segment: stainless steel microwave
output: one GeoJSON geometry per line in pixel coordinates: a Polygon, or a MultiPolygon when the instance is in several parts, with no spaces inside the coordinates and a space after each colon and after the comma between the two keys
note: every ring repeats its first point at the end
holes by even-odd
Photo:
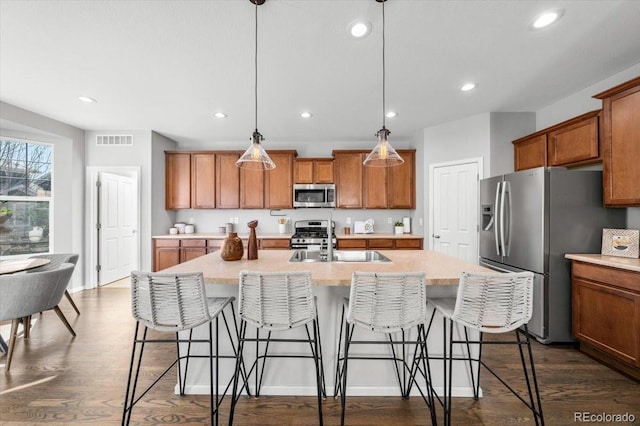
{"type": "Polygon", "coordinates": [[[294,184],[293,189],[293,208],[312,208],[335,207],[336,192],[335,191],[335,184],[294,184]]]}

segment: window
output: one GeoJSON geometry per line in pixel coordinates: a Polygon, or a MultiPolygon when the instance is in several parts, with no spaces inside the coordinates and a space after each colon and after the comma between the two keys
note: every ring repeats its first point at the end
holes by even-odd
{"type": "Polygon", "coordinates": [[[51,145],[5,138],[0,138],[0,256],[49,252],[50,248],[49,241],[51,209],[50,210],[52,181],[51,177],[52,163],[52,149],[51,145]]]}

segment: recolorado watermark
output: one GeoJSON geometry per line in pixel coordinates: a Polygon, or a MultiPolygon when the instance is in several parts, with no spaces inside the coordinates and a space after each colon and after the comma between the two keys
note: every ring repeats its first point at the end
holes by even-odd
{"type": "Polygon", "coordinates": [[[635,422],[636,416],[632,413],[608,413],[604,412],[598,413],[594,413],[586,411],[581,412],[574,412],[574,422],[585,423],[631,423],[635,422]]]}

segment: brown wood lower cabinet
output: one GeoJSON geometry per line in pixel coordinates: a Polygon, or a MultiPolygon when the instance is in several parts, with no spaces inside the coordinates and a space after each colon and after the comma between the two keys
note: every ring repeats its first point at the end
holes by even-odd
{"type": "Polygon", "coordinates": [[[580,343],[580,350],[597,359],[635,378],[640,380],[640,272],[631,271],[581,262],[572,261],[572,310],[573,334],[580,343]]]}
{"type": "Polygon", "coordinates": [[[262,249],[267,249],[267,250],[271,249],[290,250],[290,239],[284,239],[282,238],[278,239],[276,238],[272,239],[267,238],[259,240],[259,248],[262,249]]]}
{"type": "Polygon", "coordinates": [[[341,250],[363,250],[367,249],[372,250],[421,250],[423,247],[423,238],[380,238],[344,239],[338,238],[337,243],[337,248],[341,250]]]}

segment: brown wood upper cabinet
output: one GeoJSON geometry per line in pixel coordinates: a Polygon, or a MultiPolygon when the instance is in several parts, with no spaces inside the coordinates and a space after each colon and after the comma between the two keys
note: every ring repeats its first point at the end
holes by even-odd
{"type": "Polygon", "coordinates": [[[514,147],[514,167],[515,171],[545,166],[564,166],[568,167],[582,165],[601,161],[599,146],[599,118],[600,110],[595,110],[526,136],[513,141],[514,147]]]}
{"type": "Polygon", "coordinates": [[[619,207],[640,205],[640,146],[640,76],[634,79],[594,96],[603,101],[603,114],[601,138],[603,150],[603,163],[604,205],[609,206],[615,206],[619,207]]]}
{"type": "Polygon", "coordinates": [[[165,209],[169,210],[176,209],[191,208],[191,155],[188,153],[177,153],[165,153],[165,209]]]}
{"type": "Polygon", "coordinates": [[[191,181],[191,208],[216,208],[216,169],[215,171],[216,161],[215,154],[207,153],[197,153],[191,155],[191,170],[192,174],[191,181]]]}
{"type": "Polygon", "coordinates": [[[293,208],[293,165],[296,154],[296,150],[271,150],[267,152],[276,165],[275,169],[267,171],[260,171],[241,169],[240,174],[240,207],[257,209],[266,208],[293,208]]]}
{"type": "Polygon", "coordinates": [[[215,180],[216,208],[240,208],[240,170],[235,163],[240,157],[241,153],[237,152],[230,152],[228,153],[218,153],[216,156],[216,176],[215,180]]]}
{"type": "Polygon", "coordinates": [[[397,150],[398,154],[405,160],[402,165],[390,167],[364,167],[362,162],[369,151],[334,151],[336,179],[337,203],[337,208],[406,209],[415,209],[415,150],[397,150]]]}
{"type": "Polygon", "coordinates": [[[334,162],[332,158],[297,158],[294,163],[294,182],[297,184],[321,184],[334,183],[334,162]]]}

